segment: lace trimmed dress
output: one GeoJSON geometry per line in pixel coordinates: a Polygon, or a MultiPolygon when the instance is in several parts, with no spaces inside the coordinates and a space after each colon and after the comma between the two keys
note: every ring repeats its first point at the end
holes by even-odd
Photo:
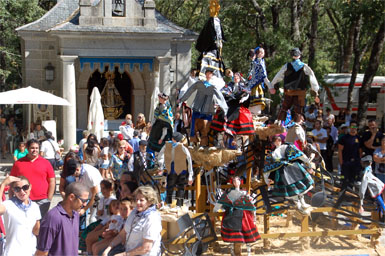
{"type": "Polygon", "coordinates": [[[233,189],[228,193],[223,194],[221,198],[217,201],[219,205],[220,203],[225,210],[221,225],[221,235],[224,242],[237,243],[253,243],[261,238],[254,221],[254,215],[253,213],[256,209],[250,200],[245,191],[241,191],[233,189]]]}

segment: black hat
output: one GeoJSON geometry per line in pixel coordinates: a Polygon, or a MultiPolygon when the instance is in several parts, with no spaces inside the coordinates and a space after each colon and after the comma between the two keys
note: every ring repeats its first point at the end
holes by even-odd
{"type": "Polygon", "coordinates": [[[169,96],[167,94],[163,93],[159,93],[158,96],[159,97],[165,100],[168,100],[169,96]]]}
{"type": "Polygon", "coordinates": [[[69,159],[66,164],[67,172],[69,175],[73,175],[75,173],[77,166],[77,161],[74,159],[69,159]]]}
{"type": "Polygon", "coordinates": [[[301,55],[301,50],[300,52],[299,48],[293,48],[292,50],[291,48],[290,54],[291,52],[291,56],[293,56],[297,57],[301,55]]]}
{"type": "Polygon", "coordinates": [[[3,113],[2,115],[1,113],[0,118],[2,118],[6,119],[6,117],[3,113]]]}
{"type": "Polygon", "coordinates": [[[362,158],[361,159],[362,162],[372,162],[372,156],[371,155],[367,155],[362,158]]]}
{"type": "Polygon", "coordinates": [[[145,140],[140,140],[139,145],[142,146],[147,146],[148,142],[145,140]]]}
{"type": "Polygon", "coordinates": [[[174,132],[172,136],[173,139],[178,142],[182,140],[183,139],[183,135],[182,134],[178,132],[174,132]]]}

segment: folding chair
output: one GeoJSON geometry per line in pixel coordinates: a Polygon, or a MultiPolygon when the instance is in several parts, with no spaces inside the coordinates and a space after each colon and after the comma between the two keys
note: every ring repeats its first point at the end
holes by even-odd
{"type": "Polygon", "coordinates": [[[191,256],[200,255],[207,250],[208,243],[217,240],[215,232],[208,215],[206,213],[194,218],[192,220],[188,213],[184,215],[177,220],[177,223],[180,231],[175,237],[167,241],[162,241],[162,251],[163,255],[176,255],[191,256]],[[175,245],[178,244],[183,244],[177,248],[167,248],[167,245],[175,245]]]}

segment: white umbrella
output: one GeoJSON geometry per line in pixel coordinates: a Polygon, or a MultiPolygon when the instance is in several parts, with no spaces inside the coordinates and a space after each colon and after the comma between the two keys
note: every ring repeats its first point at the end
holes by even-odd
{"type": "Polygon", "coordinates": [[[28,109],[28,133],[30,132],[31,114],[31,104],[59,105],[69,106],[70,104],[66,99],[59,97],[47,92],[29,86],[23,88],[2,92],[0,94],[0,104],[29,104],[28,109]]]}
{"type": "Polygon", "coordinates": [[[0,93],[0,104],[35,104],[56,105],[64,105],[68,106],[70,104],[66,99],[59,97],[47,92],[28,86],[28,87],[12,90],[0,93]]]}
{"type": "Polygon", "coordinates": [[[88,124],[87,128],[90,132],[95,134],[99,140],[103,137],[104,127],[104,117],[103,110],[101,102],[101,96],[99,91],[97,87],[94,87],[91,94],[90,99],[91,101],[89,109],[88,120],[88,124]]]}

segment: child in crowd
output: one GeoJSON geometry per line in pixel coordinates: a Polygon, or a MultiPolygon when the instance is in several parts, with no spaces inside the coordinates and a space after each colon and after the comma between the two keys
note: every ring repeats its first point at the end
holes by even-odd
{"type": "Polygon", "coordinates": [[[92,231],[87,235],[86,239],[87,253],[92,256],[92,245],[99,241],[99,237],[108,229],[109,229],[110,223],[113,223],[113,228],[121,228],[123,225],[123,220],[120,215],[119,202],[118,200],[112,200],[109,205],[108,208],[108,214],[105,220],[104,220],[92,231]]]}
{"type": "MultiPolygon", "coordinates": [[[[121,229],[124,225],[124,223],[131,212],[133,208],[133,206],[132,202],[128,199],[124,199],[120,201],[119,211],[120,213],[120,218],[122,219],[121,223],[120,228],[112,228],[112,226],[116,226],[116,224],[111,221],[109,226],[102,234],[103,239],[97,242],[92,245],[92,249],[93,255],[99,255],[98,253],[105,250],[110,243],[119,233],[121,229]]],[[[114,218],[115,217],[111,216],[111,220],[114,218]]]]}
{"type": "Polygon", "coordinates": [[[115,194],[114,196],[113,194],[114,188],[113,183],[107,180],[102,180],[100,186],[102,195],[98,204],[97,211],[97,215],[98,219],[102,220],[102,222],[107,222],[105,221],[108,217],[108,212],[107,210],[112,200],[116,200],[115,194]]]}
{"type": "Polygon", "coordinates": [[[104,227],[109,220],[109,216],[108,209],[111,202],[116,199],[113,193],[113,183],[107,180],[102,180],[100,184],[101,191],[102,195],[99,201],[97,209],[97,221],[92,223],[81,233],[79,247],[82,250],[87,249],[87,252],[91,252],[92,241],[100,235],[103,231],[104,227]]]}
{"type": "Polygon", "coordinates": [[[107,138],[102,138],[101,140],[101,144],[102,148],[100,156],[101,158],[101,163],[100,170],[101,174],[104,179],[107,179],[111,177],[111,173],[109,173],[110,171],[108,167],[109,167],[110,160],[109,149],[109,142],[107,138]]]}

